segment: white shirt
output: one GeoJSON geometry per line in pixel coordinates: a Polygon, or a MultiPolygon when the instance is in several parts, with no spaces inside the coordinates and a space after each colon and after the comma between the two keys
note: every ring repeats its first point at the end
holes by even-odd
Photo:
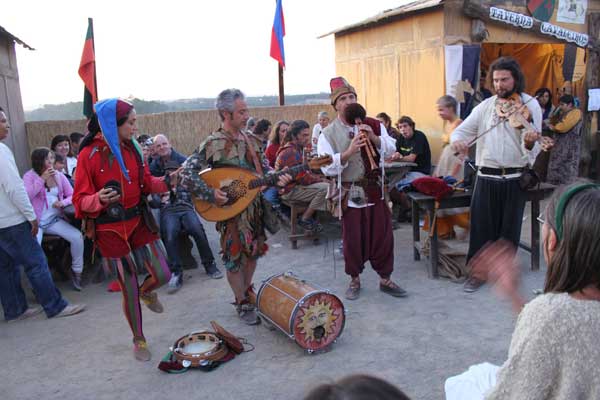
{"type": "MultiPolygon", "coordinates": [[[[530,151],[525,146],[523,136],[524,129],[516,129],[510,126],[508,121],[502,121],[477,141],[476,154],[476,165],[480,167],[499,168],[523,167],[527,164],[533,165],[535,160],[542,147],[536,142],[530,151]]],[[[459,140],[468,141],[485,132],[498,122],[495,111],[495,103],[498,96],[492,96],[475,107],[471,113],[451,134],[450,142],[453,143],[459,140]]],[[[542,110],[535,98],[523,93],[522,98],[526,106],[530,110],[533,120],[532,124],[536,131],[541,132],[542,120],[542,110]]],[[[520,173],[503,176],[478,174],[484,176],[501,179],[506,178],[519,177],[520,173]]]]}
{"type": "Polygon", "coordinates": [[[57,185],[46,191],[46,206],[43,210],[39,223],[42,228],[55,221],[57,215],[59,215],[59,210],[52,205],[59,200],[58,197],[59,194],[57,185]]]}
{"type": "MultiPolygon", "coordinates": [[[[328,154],[332,156],[333,162],[327,166],[321,168],[322,172],[327,176],[339,176],[344,169],[348,166],[348,163],[342,164],[341,161],[341,153],[334,153],[333,148],[324,135],[320,135],[318,140],[317,151],[318,155],[323,155],[328,154]]],[[[380,138],[381,145],[378,149],[382,161],[386,157],[384,156],[393,154],[396,150],[396,140],[390,136],[383,124],[380,124],[381,135],[380,138]]],[[[359,205],[349,200],[348,205],[349,207],[360,208],[372,205],[372,203],[359,205]]],[[[346,125],[340,120],[344,126],[348,128],[348,132],[353,131],[355,135],[358,134],[358,126],[354,125],[355,126],[346,125]]]]}
{"type": "Polygon", "coordinates": [[[10,149],[4,144],[0,142],[0,229],[14,226],[27,221],[36,221],[36,216],[17,168],[14,157],[10,149]]]}
{"type": "Polygon", "coordinates": [[[318,123],[314,125],[312,133],[312,137],[311,142],[312,140],[312,147],[317,146],[319,136],[320,136],[323,129],[320,124],[321,123],[318,123]]]}
{"type": "Polygon", "coordinates": [[[74,178],[73,173],[77,165],[77,158],[75,157],[66,157],[66,171],[68,175],[72,178],[74,178]]]}

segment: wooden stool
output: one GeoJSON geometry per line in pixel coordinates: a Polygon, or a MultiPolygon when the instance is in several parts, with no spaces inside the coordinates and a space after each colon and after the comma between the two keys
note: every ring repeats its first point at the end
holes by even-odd
{"type": "Polygon", "coordinates": [[[42,246],[48,262],[48,266],[59,274],[62,281],[70,280],[71,274],[71,266],[72,262],[71,259],[70,246],[68,242],[59,236],[50,234],[43,234],[42,246]]]}
{"type": "Polygon", "coordinates": [[[305,212],[307,208],[307,204],[298,203],[294,202],[290,202],[282,200],[282,203],[290,208],[290,232],[289,239],[291,243],[292,249],[297,249],[297,240],[311,240],[315,245],[319,243],[319,234],[314,232],[306,231],[302,233],[298,233],[298,214],[301,214],[305,212]]]}

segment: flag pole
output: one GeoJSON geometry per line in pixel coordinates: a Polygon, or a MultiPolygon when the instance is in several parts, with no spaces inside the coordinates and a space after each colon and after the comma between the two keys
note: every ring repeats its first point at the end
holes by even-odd
{"type": "Polygon", "coordinates": [[[284,88],[283,69],[282,65],[278,62],[278,70],[279,90],[279,105],[281,106],[285,105],[284,88]]]}
{"type": "MultiPolygon", "coordinates": [[[[92,43],[92,47],[94,52],[94,86],[96,94],[96,102],[98,98],[99,98],[97,86],[96,62],[95,55],[95,38],[92,43]]],[[[89,24],[90,28],[91,26],[92,37],[94,37],[93,18],[88,18],[89,24]]]]}

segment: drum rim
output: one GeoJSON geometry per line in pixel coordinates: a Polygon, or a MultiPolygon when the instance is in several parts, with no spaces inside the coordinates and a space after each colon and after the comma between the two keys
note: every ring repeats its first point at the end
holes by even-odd
{"type": "MultiPolygon", "coordinates": [[[[326,290],[319,290],[317,291],[313,291],[302,297],[302,303],[310,294],[310,297],[317,294],[325,293],[325,294],[336,298],[342,307],[342,323],[339,331],[335,339],[329,344],[322,349],[330,347],[336,339],[340,337],[344,329],[346,320],[346,316],[345,309],[344,305],[339,296],[326,290]]],[[[299,301],[293,311],[292,316],[290,320],[290,336],[300,347],[306,350],[316,350],[314,349],[309,349],[299,343],[294,332],[292,324],[296,317],[298,311],[300,307],[299,306],[301,302],[299,301]]]]}

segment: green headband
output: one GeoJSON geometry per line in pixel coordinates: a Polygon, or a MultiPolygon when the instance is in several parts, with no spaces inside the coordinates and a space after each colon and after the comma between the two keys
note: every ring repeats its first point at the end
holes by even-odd
{"type": "Polygon", "coordinates": [[[588,183],[575,186],[563,193],[560,198],[557,206],[555,219],[556,225],[557,238],[561,241],[563,232],[563,218],[566,207],[573,196],[574,196],[578,193],[589,188],[595,187],[600,188],[600,184],[588,183]]]}

